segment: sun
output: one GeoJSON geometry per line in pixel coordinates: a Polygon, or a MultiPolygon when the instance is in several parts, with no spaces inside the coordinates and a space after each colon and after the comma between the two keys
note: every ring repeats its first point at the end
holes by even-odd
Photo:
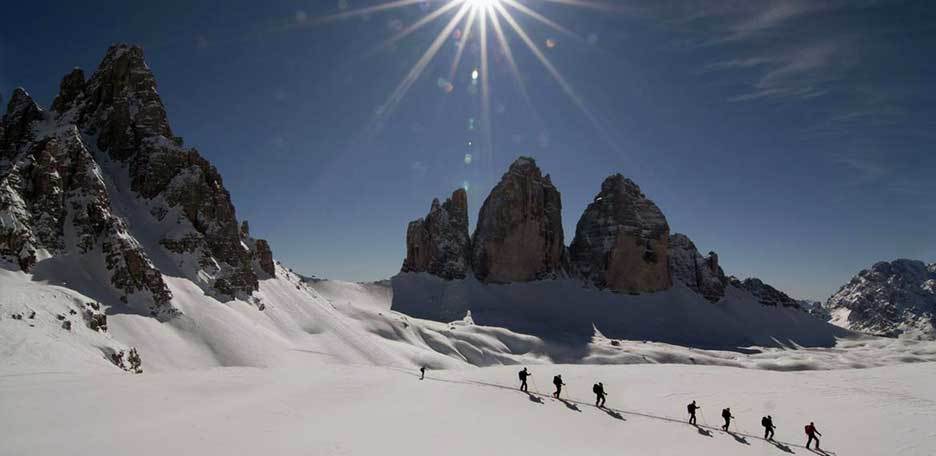
{"type": "Polygon", "coordinates": [[[605,12],[618,11],[608,0],[375,0],[377,4],[345,11],[303,23],[316,24],[355,17],[366,17],[378,13],[402,8],[419,6],[424,8],[424,15],[410,24],[398,30],[368,54],[392,48],[398,43],[428,25],[440,20],[444,25],[440,32],[428,42],[424,52],[408,71],[383,104],[378,107],[373,124],[379,129],[392,114],[410,89],[414,85],[442,49],[452,49],[453,56],[447,74],[438,75],[437,84],[448,94],[453,93],[455,80],[467,47],[477,61],[470,65],[471,89],[480,95],[480,121],[477,128],[481,134],[481,154],[478,158],[488,162],[493,154],[491,110],[490,66],[497,61],[512,75],[520,94],[530,109],[536,111],[533,100],[541,94],[528,92],[523,74],[532,68],[518,68],[511,41],[518,42],[539,62],[544,71],[614,149],[618,150],[613,138],[577,92],[546,54],[556,48],[559,38],[567,38],[579,42],[586,42],[581,36],[538,11],[534,5],[554,4],[605,12]],[[533,36],[522,24],[521,18],[534,21],[548,28],[550,35],[542,37],[533,36]],[[492,52],[497,52],[495,58],[491,58],[492,52]]]}

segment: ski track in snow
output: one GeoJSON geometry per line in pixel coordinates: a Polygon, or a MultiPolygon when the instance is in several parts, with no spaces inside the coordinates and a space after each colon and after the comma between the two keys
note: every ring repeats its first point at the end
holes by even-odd
{"type": "Polygon", "coordinates": [[[571,365],[532,365],[531,396],[517,391],[516,367],[430,371],[425,381],[419,381],[417,370],[333,364],[319,360],[288,368],[222,368],[135,376],[115,374],[15,377],[0,377],[0,423],[5,431],[0,454],[243,454],[518,454],[561,455],[574,454],[717,454],[727,456],[761,454],[807,454],[802,427],[812,420],[823,434],[822,445],[841,455],[927,455],[936,450],[933,435],[936,364],[905,365],[888,368],[793,373],[708,366],[647,365],[617,366],[571,365]],[[609,389],[608,412],[594,408],[589,386],[597,379],[609,389]],[[777,426],[776,440],[787,450],[763,440],[759,417],[771,413],[777,426]],[[552,399],[544,388],[555,372],[564,374],[564,402],[552,399]],[[698,429],[686,423],[685,404],[695,399],[701,406],[698,429]],[[734,417],[731,435],[720,430],[719,409],[730,406],[734,417]]]}

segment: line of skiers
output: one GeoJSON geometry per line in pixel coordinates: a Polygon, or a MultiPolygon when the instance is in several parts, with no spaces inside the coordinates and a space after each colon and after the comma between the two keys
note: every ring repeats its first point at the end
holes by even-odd
{"type": "MultiPolygon", "coordinates": [[[[816,428],[813,422],[805,427],[805,432],[808,438],[805,448],[809,449],[810,444],[815,441],[815,448],[819,450],[819,440],[817,436],[822,436],[816,428]]],[[[774,431],[776,427],[773,423],[772,416],[769,415],[762,418],[761,423],[765,430],[764,435],[764,439],[768,441],[774,441],[774,431]]],[[[731,420],[736,418],[732,414],[730,408],[724,408],[721,415],[725,422],[721,429],[728,433],[731,420]]],[[[689,424],[696,425],[696,411],[702,407],[693,402],[687,405],[687,410],[689,414],[689,424]]]]}
{"type": "MultiPolygon", "coordinates": [[[[815,448],[819,450],[819,441],[818,436],[822,435],[816,428],[813,422],[805,427],[805,432],[808,438],[805,448],[809,449],[811,443],[815,440],[815,448]]],[[[596,401],[595,406],[604,409],[607,395],[602,382],[598,382],[593,387],[593,392],[596,396],[596,401]]],[[[772,417],[769,415],[762,418],[761,423],[765,430],[764,439],[768,441],[773,441],[775,426],[773,423],[772,417]]],[[[702,408],[693,401],[686,406],[689,414],[689,424],[697,426],[696,411],[702,408]]],[[[521,383],[520,390],[528,393],[527,379],[532,375],[525,366],[518,374],[521,383]]],[[[728,432],[731,420],[736,418],[731,413],[730,408],[726,408],[722,410],[722,417],[726,423],[721,427],[723,431],[728,432]]],[[[553,379],[553,384],[555,387],[554,398],[559,399],[562,389],[562,387],[566,385],[563,381],[561,375],[556,375],[553,379]]]]}

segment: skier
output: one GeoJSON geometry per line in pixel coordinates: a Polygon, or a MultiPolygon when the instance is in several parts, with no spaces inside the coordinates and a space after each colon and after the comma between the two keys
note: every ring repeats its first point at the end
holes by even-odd
{"type": "Polygon", "coordinates": [[[555,385],[556,389],[555,393],[554,391],[553,397],[558,399],[561,393],[561,388],[565,385],[563,381],[562,380],[561,375],[556,375],[553,380],[553,384],[555,385]]]}
{"type": "Polygon", "coordinates": [[[696,418],[696,410],[701,408],[701,406],[697,406],[695,401],[692,401],[687,407],[688,412],[690,416],[689,419],[689,424],[697,425],[696,418]]]}
{"type": "Polygon", "coordinates": [[[772,422],[772,417],[768,415],[768,416],[762,418],[761,424],[765,429],[764,440],[773,440],[774,432],[775,427],[772,422]]]}
{"type": "Polygon", "coordinates": [[[421,366],[420,371],[421,375],[420,380],[423,380],[425,376],[426,368],[426,366],[421,366]]]}
{"type": "Polygon", "coordinates": [[[727,432],[730,424],[730,420],[734,418],[736,418],[731,415],[730,408],[725,408],[722,412],[722,416],[725,420],[725,424],[723,425],[722,429],[727,432]]]}
{"type": "Polygon", "coordinates": [[[603,387],[603,383],[599,382],[593,386],[593,391],[596,395],[596,407],[600,408],[604,408],[605,403],[606,399],[606,394],[603,387]]]}
{"type": "Polygon", "coordinates": [[[813,422],[809,422],[811,423],[805,427],[805,431],[808,437],[808,440],[806,444],[806,448],[809,449],[809,446],[814,439],[816,443],[815,449],[819,450],[819,440],[817,436],[821,436],[822,435],[815,427],[813,422]]]}
{"type": "Polygon", "coordinates": [[[519,373],[518,375],[521,382],[520,390],[524,392],[528,392],[527,379],[531,374],[530,374],[525,366],[519,373]]]}

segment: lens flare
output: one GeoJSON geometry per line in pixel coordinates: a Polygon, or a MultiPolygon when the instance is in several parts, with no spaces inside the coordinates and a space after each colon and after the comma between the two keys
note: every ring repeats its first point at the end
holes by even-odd
{"type": "MultiPolygon", "coordinates": [[[[530,74],[529,69],[519,67],[511,42],[518,43],[529,52],[572,103],[616,151],[621,151],[607,129],[589,108],[583,98],[544,52],[558,48],[559,41],[555,35],[535,39],[519,19],[531,20],[582,45],[595,45],[598,40],[595,34],[582,37],[537,10],[537,5],[553,4],[607,13],[633,13],[633,7],[605,0],[383,0],[374,5],[355,9],[349,8],[347,0],[340,0],[342,6],[336,14],[317,18],[297,17],[292,26],[307,26],[354,18],[364,18],[377,14],[404,8],[420,7],[421,17],[407,26],[397,21],[390,27],[393,34],[370,53],[396,48],[395,44],[429,25],[441,21],[445,24],[385,102],[377,110],[374,124],[378,129],[386,123],[386,118],[393,115],[395,109],[447,43],[453,43],[454,54],[447,74],[437,75],[437,86],[444,93],[449,94],[464,83],[457,70],[462,58],[477,59],[471,67],[466,92],[470,97],[480,94],[478,122],[472,116],[468,125],[468,131],[479,131],[475,158],[470,153],[464,157],[467,165],[474,159],[489,166],[493,161],[491,106],[492,84],[490,80],[493,65],[505,65],[522,97],[539,121],[533,98],[527,90],[524,74],[530,74]],[[490,61],[489,39],[493,40],[495,61],[490,61]]],[[[498,103],[496,112],[504,112],[503,104],[498,103]]],[[[548,140],[539,141],[544,148],[548,140]]]]}

